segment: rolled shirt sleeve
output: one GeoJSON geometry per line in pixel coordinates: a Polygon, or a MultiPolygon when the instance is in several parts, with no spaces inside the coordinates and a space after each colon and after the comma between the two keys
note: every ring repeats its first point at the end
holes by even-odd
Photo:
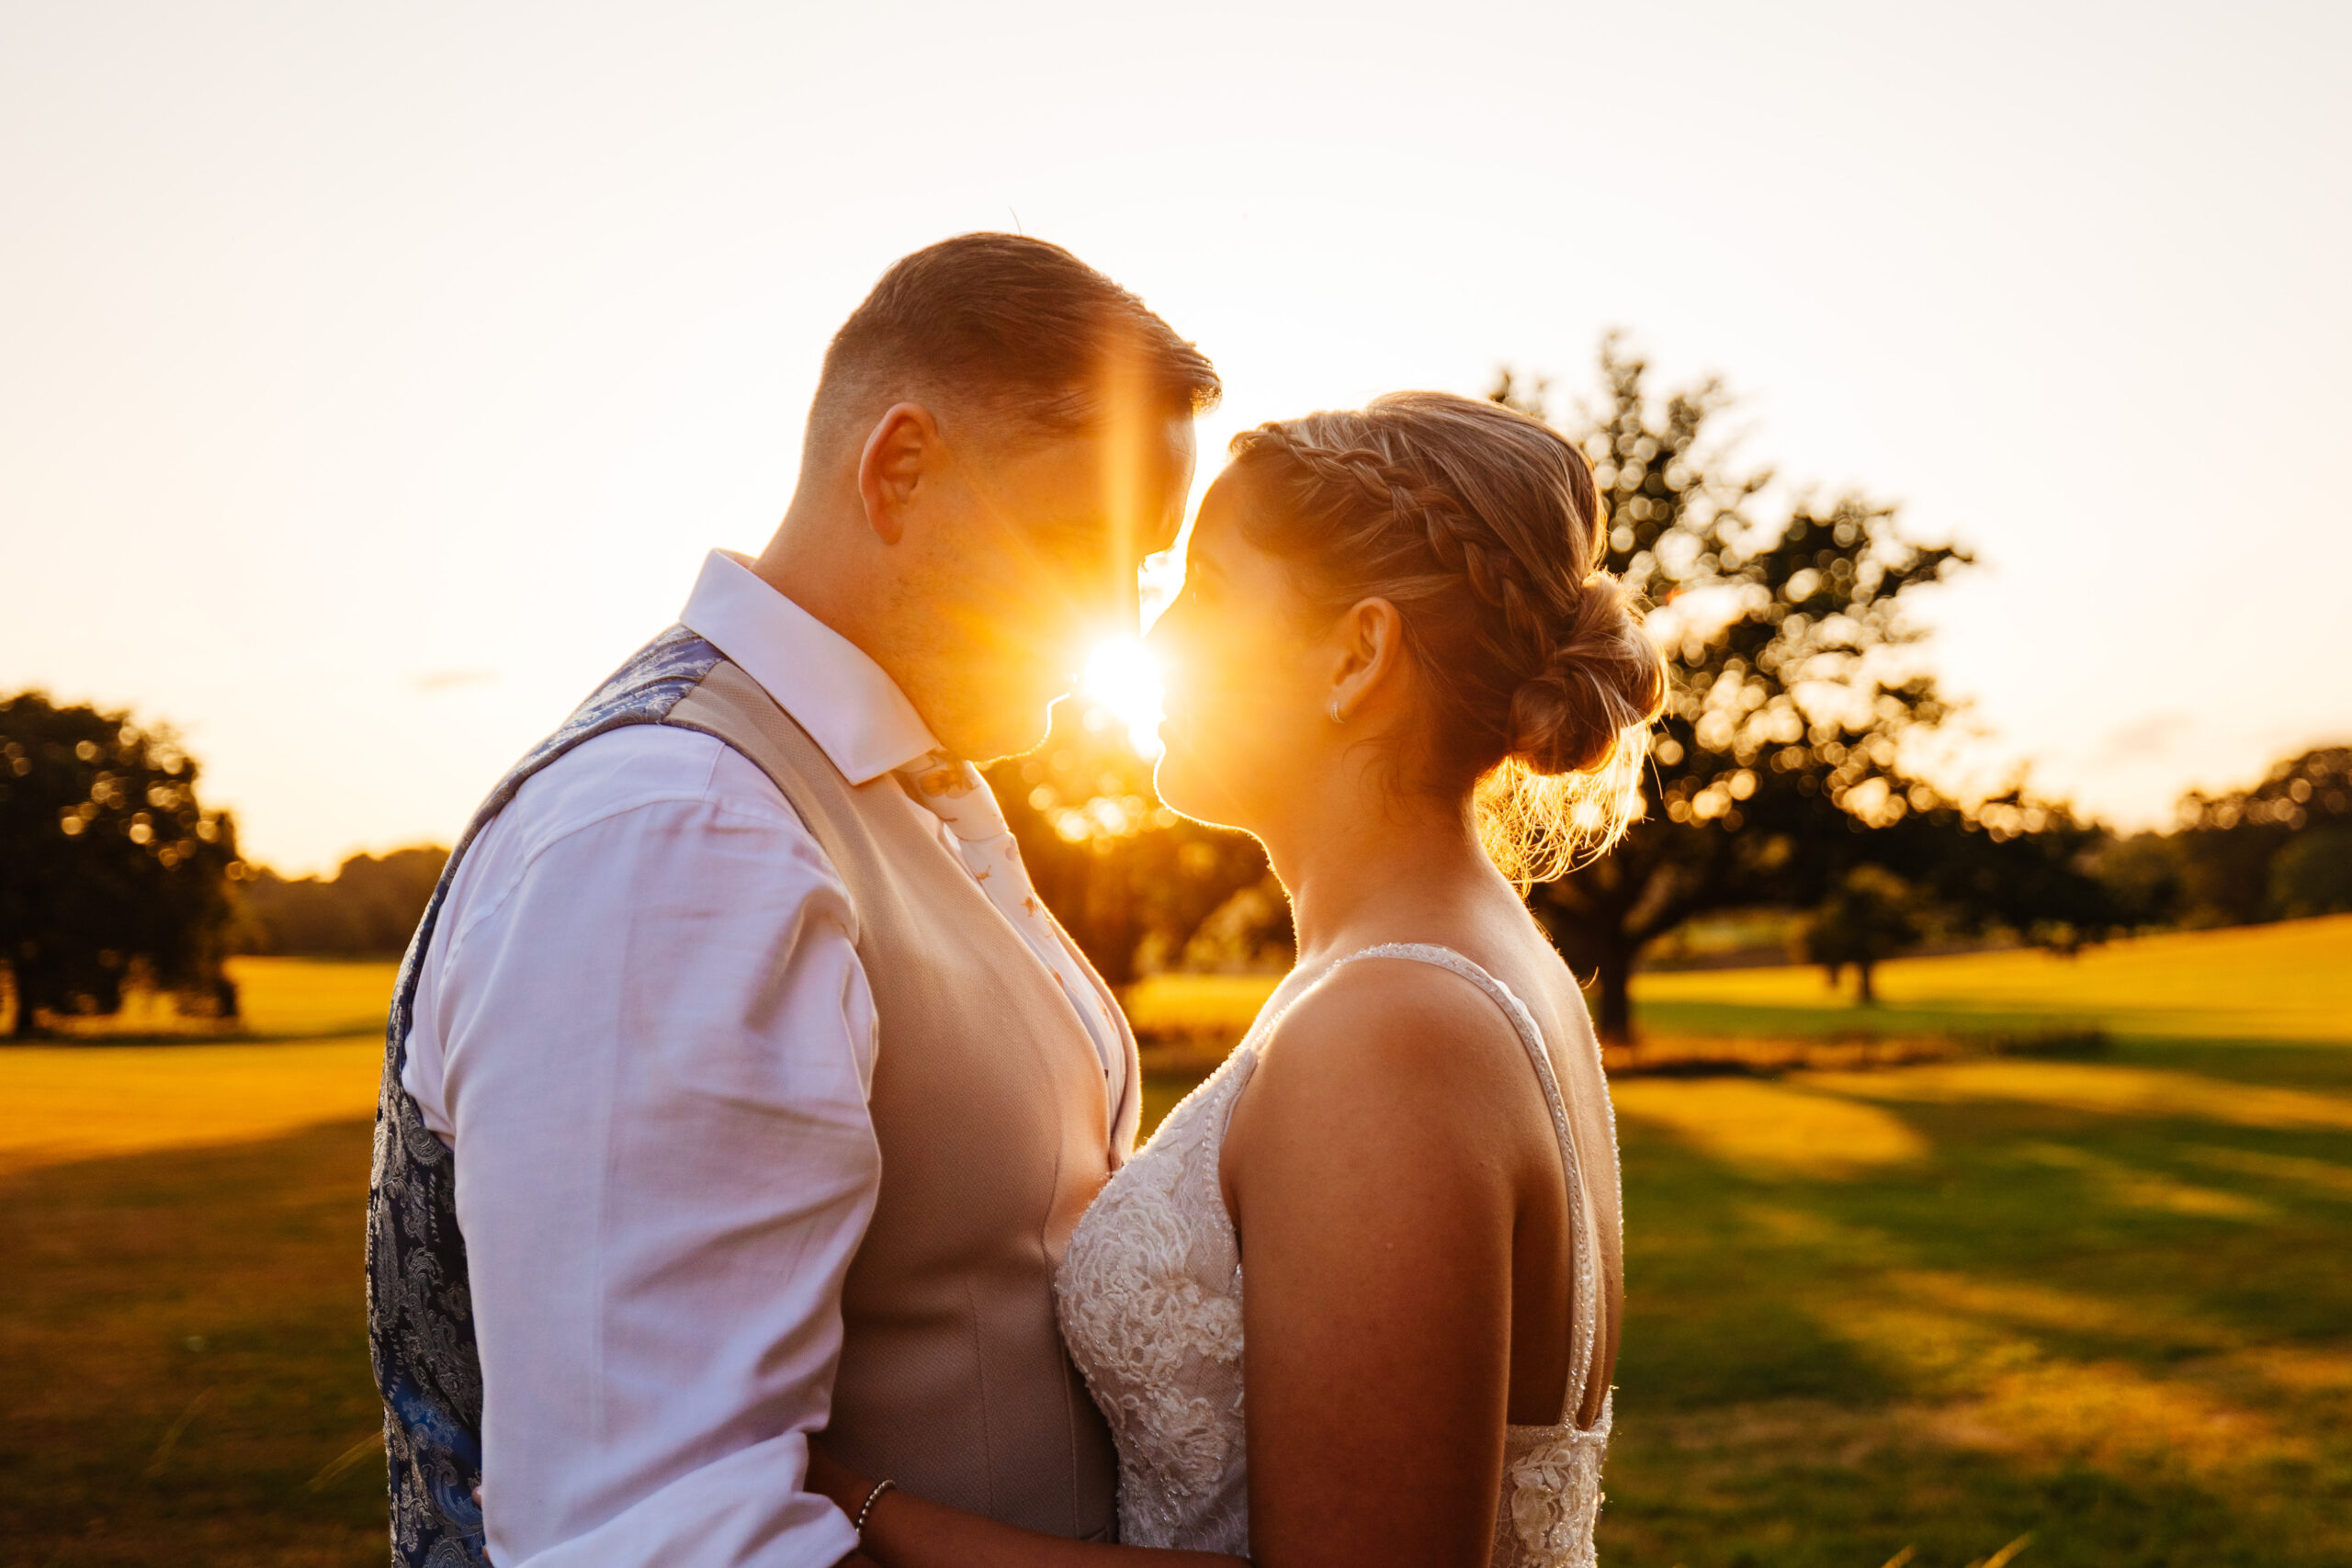
{"type": "Polygon", "coordinates": [[[804,1489],[808,1434],[825,1426],[842,1337],[842,1281],[872,1214],[881,1163],[867,1107],[876,1037],[872,997],[854,948],[854,922],[842,882],[771,781],[718,740],[681,730],[639,726],[591,740],[534,778],[469,851],[424,968],[407,1082],[436,1131],[452,1140],[484,1384],[484,1496],[490,1555],[504,1568],[832,1564],[857,1545],[841,1511],[804,1489]]]}

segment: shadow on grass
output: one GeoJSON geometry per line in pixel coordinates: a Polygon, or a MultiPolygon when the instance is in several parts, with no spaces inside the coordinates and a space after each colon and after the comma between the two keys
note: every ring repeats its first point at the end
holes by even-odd
{"type": "Polygon", "coordinates": [[[363,1447],[381,1421],[364,1336],[362,1252],[370,1130],[365,1122],[322,1126],[268,1142],[36,1167],[0,1182],[0,1561],[11,1564],[379,1564],[386,1556],[382,1461],[363,1447]]]}
{"type": "Polygon", "coordinates": [[[1917,1568],[1958,1568],[2030,1531],[2027,1565],[2316,1565],[2352,1562],[2352,1196],[2341,1134],[2267,1131],[2185,1118],[2103,1117],[2035,1104],[1933,1103],[1895,1107],[1928,1154],[1830,1179],[1713,1158],[1667,1122],[1625,1121],[1628,1299],[1602,1557],[1617,1564],[1875,1568],[1909,1546],[1917,1568]]]}

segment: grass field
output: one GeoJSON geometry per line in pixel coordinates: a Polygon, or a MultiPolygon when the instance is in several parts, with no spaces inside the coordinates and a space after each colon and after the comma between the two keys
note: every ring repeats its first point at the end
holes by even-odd
{"type": "MultiPolygon", "coordinates": [[[[1633,982],[1636,1027],[1645,1034],[1669,1036],[1849,1036],[1961,1035],[2088,1028],[2134,1036],[2352,1042],[2352,914],[2221,931],[2165,934],[2091,947],[2073,956],[2029,949],[1893,961],[1878,968],[1879,1006],[1856,1006],[1850,973],[1842,988],[1830,986],[1822,968],[1796,965],[1640,974],[1633,982]]],[[[1277,976],[1148,976],[1125,995],[1129,1015],[1139,1033],[1174,1035],[1230,1033],[1247,1026],[1278,979],[1277,976]]]]}
{"type": "Polygon", "coordinates": [[[1879,1007],[1857,1008],[1847,992],[1832,990],[1820,968],[1799,967],[1646,974],[1634,981],[1637,1019],[1660,1032],[1892,1033],[2086,1027],[2137,1036],[2352,1042],[2352,914],[2230,930],[2164,934],[2090,948],[2073,957],[2029,950],[1894,961],[1878,969],[1879,1007]]]}
{"type": "Polygon", "coordinates": [[[396,963],[243,956],[227,960],[227,973],[239,987],[242,1015],[234,1020],[181,1019],[167,994],[127,993],[122,1010],[114,1015],[58,1021],[55,1027],[70,1040],[111,1044],[148,1042],[185,1043],[198,1039],[238,1041],[300,1039],[381,1032],[398,966],[396,963]]]}
{"type": "MultiPolygon", "coordinates": [[[[2352,1565],[2352,1037],[2339,997],[2352,923],[2338,920],[2118,947],[2063,968],[2027,953],[1925,961],[1906,968],[1897,1006],[1947,1019],[2096,1018],[2119,1034],[2113,1056],[2095,1062],[1970,1060],[1867,1072],[1622,1081],[1630,1302],[1601,1555],[1627,1568],[1879,1568],[1909,1549],[1911,1568],[1963,1568],[2016,1543],[2019,1565],[2352,1565]],[[2176,1021],[2167,1032],[2117,1027],[2154,1012],[2176,1021]]],[[[378,1043],[348,1038],[266,1043],[0,1049],[0,1565],[381,1562],[381,1470],[360,1315],[361,1219],[378,1043]]],[[[248,970],[247,1010],[259,1020],[364,1019],[379,1007],[389,971],[248,970]]],[[[1711,1007],[1771,1031],[1822,1004],[1792,972],[1677,975],[1651,1007],[1711,1007]]],[[[1156,1109],[1187,1080],[1161,1074],[1156,1109]]]]}

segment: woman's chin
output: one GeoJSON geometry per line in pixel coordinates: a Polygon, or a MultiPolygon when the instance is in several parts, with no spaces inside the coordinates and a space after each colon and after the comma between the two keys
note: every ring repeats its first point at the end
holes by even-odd
{"type": "Polygon", "coordinates": [[[1196,817],[1195,792],[1191,786],[1191,770],[1180,742],[1170,739],[1165,726],[1159,731],[1161,750],[1153,768],[1153,789],[1159,801],[1170,809],[1188,817],[1196,817]]]}

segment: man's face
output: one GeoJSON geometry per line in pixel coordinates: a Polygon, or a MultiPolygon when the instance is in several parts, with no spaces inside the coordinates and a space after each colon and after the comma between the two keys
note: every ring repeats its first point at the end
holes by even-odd
{"type": "Polygon", "coordinates": [[[1196,455],[1192,419],[1179,415],[1125,420],[1083,434],[955,442],[956,459],[909,517],[909,540],[922,552],[922,596],[939,615],[927,662],[952,676],[934,684],[940,699],[925,716],[948,749],[979,761],[1030,750],[1043,740],[1052,703],[1071,690],[1090,650],[1111,637],[1136,635],[1138,616],[1137,570],[1145,556],[1169,548],[1179,532],[1196,455]]]}

